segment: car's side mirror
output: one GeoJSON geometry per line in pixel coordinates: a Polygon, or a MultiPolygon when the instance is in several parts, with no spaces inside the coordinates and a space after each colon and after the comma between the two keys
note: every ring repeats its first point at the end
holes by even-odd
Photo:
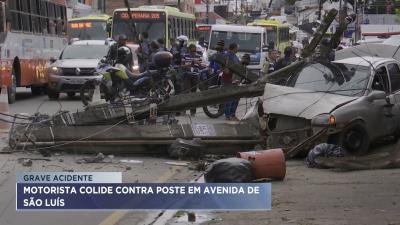
{"type": "Polygon", "coordinates": [[[52,63],[56,62],[56,59],[53,57],[52,56],[49,60],[51,64],[52,63]]]}
{"type": "Polygon", "coordinates": [[[386,95],[387,96],[385,92],[383,91],[379,91],[375,90],[373,91],[367,96],[367,100],[370,102],[372,102],[376,100],[381,100],[386,99],[386,95]]]}

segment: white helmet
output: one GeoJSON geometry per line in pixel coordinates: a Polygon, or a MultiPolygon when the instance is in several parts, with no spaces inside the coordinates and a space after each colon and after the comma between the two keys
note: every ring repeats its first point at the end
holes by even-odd
{"type": "Polygon", "coordinates": [[[177,40],[181,42],[181,41],[185,42],[189,42],[187,41],[189,40],[187,36],[183,35],[181,35],[177,37],[177,40]]]}

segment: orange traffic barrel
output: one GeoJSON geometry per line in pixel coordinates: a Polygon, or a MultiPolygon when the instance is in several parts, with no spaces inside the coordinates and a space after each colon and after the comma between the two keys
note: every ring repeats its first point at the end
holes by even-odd
{"type": "Polygon", "coordinates": [[[286,174],[286,166],[284,153],[282,149],[271,149],[267,150],[258,151],[242,152],[238,152],[236,157],[242,158],[248,160],[252,163],[256,179],[267,178],[275,179],[279,180],[283,180],[286,174]]]}

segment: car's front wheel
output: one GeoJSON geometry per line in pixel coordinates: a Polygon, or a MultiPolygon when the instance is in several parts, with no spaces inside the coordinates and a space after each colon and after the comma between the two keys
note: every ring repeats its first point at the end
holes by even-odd
{"type": "Polygon", "coordinates": [[[60,93],[54,90],[50,89],[48,89],[47,94],[49,98],[49,99],[53,100],[57,100],[59,99],[59,95],[60,93]]]}
{"type": "Polygon", "coordinates": [[[332,135],[327,139],[329,143],[338,145],[344,148],[349,154],[360,155],[366,154],[369,150],[370,142],[368,133],[363,122],[359,121],[355,121],[346,127],[343,131],[338,134],[332,135]]]}

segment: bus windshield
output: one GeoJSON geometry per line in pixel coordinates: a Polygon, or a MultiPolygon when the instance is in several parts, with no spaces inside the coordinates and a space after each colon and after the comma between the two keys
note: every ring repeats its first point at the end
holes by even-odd
{"type": "Polygon", "coordinates": [[[109,48],[107,45],[68,45],[63,51],[60,57],[60,59],[100,59],[107,55],[109,48]]]}
{"type": "Polygon", "coordinates": [[[114,20],[113,23],[113,38],[114,40],[118,40],[119,35],[124,34],[127,36],[129,41],[136,42],[138,34],[142,32],[147,32],[149,35],[149,39],[150,41],[159,39],[160,38],[164,39],[165,35],[165,22],[161,21],[143,21],[133,22],[133,23],[125,20],[114,20]],[[135,28],[134,30],[133,25],[134,24],[135,28]],[[134,33],[136,30],[136,34],[134,33]]]}
{"type": "Polygon", "coordinates": [[[124,34],[127,36],[128,40],[132,42],[137,42],[138,34],[142,32],[148,32],[150,41],[159,39],[160,38],[165,39],[166,25],[166,16],[164,12],[132,11],[130,17],[127,11],[119,11],[114,14],[113,20],[112,39],[117,40],[120,34],[124,34]]]}
{"type": "Polygon", "coordinates": [[[108,37],[107,26],[107,22],[105,21],[81,20],[79,21],[73,21],[69,22],[68,31],[69,37],[70,39],[75,38],[79,38],[79,40],[103,40],[107,38],[108,37]]]}
{"type": "Polygon", "coordinates": [[[197,32],[197,39],[204,38],[204,41],[208,42],[209,40],[210,33],[211,27],[212,26],[199,26],[199,28],[198,26],[196,30],[197,32]]]}
{"type": "Polygon", "coordinates": [[[273,26],[265,26],[267,34],[267,43],[270,43],[272,40],[276,46],[278,44],[277,41],[277,27],[273,26]]]}
{"type": "Polygon", "coordinates": [[[216,50],[215,49],[216,44],[220,40],[224,40],[227,47],[232,43],[237,43],[239,46],[239,52],[252,53],[256,53],[261,51],[261,33],[251,33],[233,32],[221,31],[217,31],[213,30],[211,36],[210,45],[210,49],[216,50]]]}

